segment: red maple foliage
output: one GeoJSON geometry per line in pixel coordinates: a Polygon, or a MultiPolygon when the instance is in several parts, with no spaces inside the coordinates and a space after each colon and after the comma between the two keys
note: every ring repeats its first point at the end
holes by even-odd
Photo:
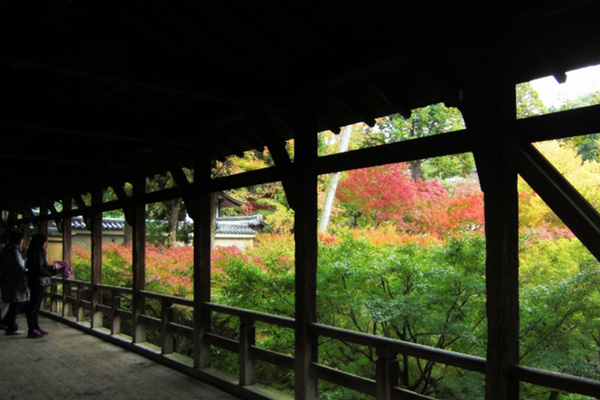
{"type": "Polygon", "coordinates": [[[341,181],[338,188],[337,197],[350,213],[361,216],[365,220],[377,226],[385,222],[392,223],[401,231],[425,234],[445,234],[452,231],[470,229],[480,229],[483,224],[483,194],[478,190],[468,187],[457,187],[451,196],[437,180],[427,181],[420,179],[416,181],[411,179],[407,165],[402,163],[348,171],[347,175],[341,181]]]}
{"type": "Polygon", "coordinates": [[[351,170],[344,179],[340,181],[336,195],[341,202],[350,206],[355,212],[359,212],[379,222],[386,220],[395,220],[399,226],[405,228],[410,226],[403,221],[407,215],[406,211],[414,207],[416,203],[416,188],[414,182],[410,177],[406,164],[393,164],[370,168],[351,170]]]}

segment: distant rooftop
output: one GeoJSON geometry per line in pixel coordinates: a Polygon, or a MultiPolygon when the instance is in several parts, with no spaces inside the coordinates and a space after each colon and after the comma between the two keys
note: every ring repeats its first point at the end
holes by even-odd
{"type": "MultiPolygon", "coordinates": [[[[264,227],[268,224],[264,221],[263,216],[259,214],[248,216],[216,217],[216,233],[226,235],[253,235],[257,233],[261,233],[264,227]]],[[[104,231],[123,231],[125,227],[125,220],[121,218],[103,218],[102,223],[102,227],[104,231]]],[[[82,217],[78,216],[72,218],[72,229],[75,231],[87,231],[88,229],[82,217]]],[[[60,234],[54,221],[48,228],[50,236],[57,236],[60,234]]]]}

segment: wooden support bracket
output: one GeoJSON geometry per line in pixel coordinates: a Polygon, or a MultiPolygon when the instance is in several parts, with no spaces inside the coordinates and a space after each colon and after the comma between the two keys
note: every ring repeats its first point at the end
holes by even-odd
{"type": "Polygon", "coordinates": [[[496,136],[501,154],[516,172],[520,174],[523,178],[580,240],[596,258],[600,260],[600,214],[532,144],[519,144],[506,134],[499,132],[496,136]]]}

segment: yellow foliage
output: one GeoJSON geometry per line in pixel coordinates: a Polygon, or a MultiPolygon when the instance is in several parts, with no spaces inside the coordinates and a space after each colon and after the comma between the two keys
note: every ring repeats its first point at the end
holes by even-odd
{"type": "MultiPolygon", "coordinates": [[[[557,141],[552,140],[538,143],[534,145],[553,165],[592,205],[598,209],[600,205],[600,163],[593,161],[585,161],[578,155],[576,150],[557,141]]],[[[559,226],[563,224],[543,201],[529,186],[523,179],[519,178],[520,208],[520,216],[521,226],[528,228],[542,226],[559,226]]]]}

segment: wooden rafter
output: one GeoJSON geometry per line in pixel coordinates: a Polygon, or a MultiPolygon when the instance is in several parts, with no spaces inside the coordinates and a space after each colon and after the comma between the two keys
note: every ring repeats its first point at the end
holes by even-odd
{"type": "Polygon", "coordinates": [[[282,173],[282,183],[289,204],[292,209],[296,209],[297,199],[297,195],[296,188],[293,182],[294,177],[291,173],[292,165],[289,155],[285,147],[285,143],[278,139],[277,131],[269,115],[262,109],[256,108],[250,111],[256,119],[256,124],[257,134],[266,143],[270,153],[276,166],[282,173]]]}
{"type": "Polygon", "coordinates": [[[372,115],[370,115],[363,104],[360,104],[359,100],[353,99],[347,97],[343,98],[339,95],[330,90],[327,91],[327,95],[343,105],[350,111],[358,116],[359,119],[364,122],[371,127],[375,126],[376,122],[372,115]]]}

